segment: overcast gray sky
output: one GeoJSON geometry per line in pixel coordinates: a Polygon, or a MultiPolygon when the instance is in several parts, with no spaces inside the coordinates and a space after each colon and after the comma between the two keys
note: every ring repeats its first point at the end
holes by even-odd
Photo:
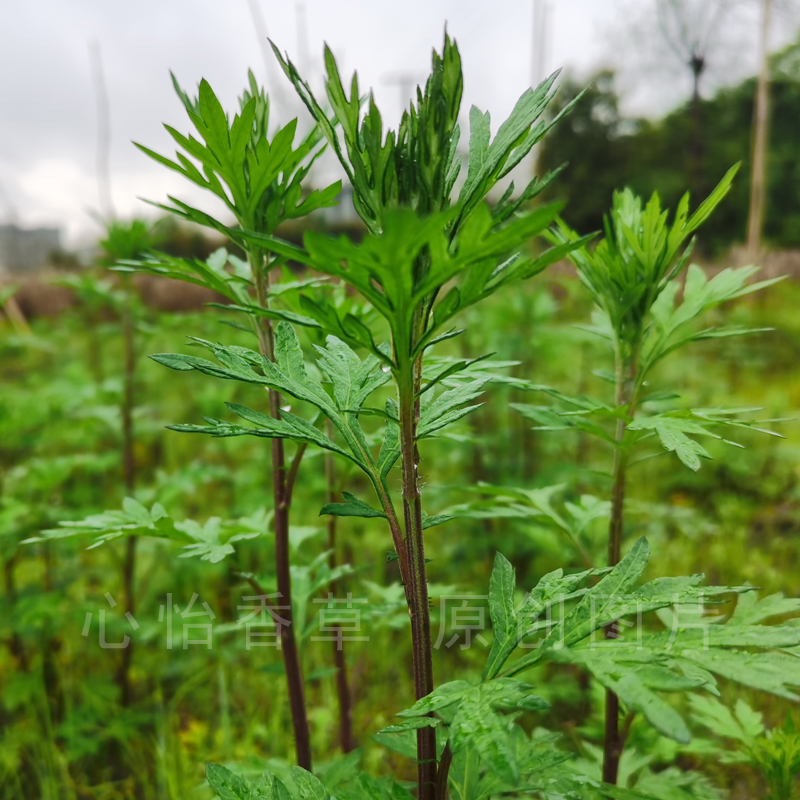
{"type": "MultiPolygon", "coordinates": [[[[188,130],[188,120],[172,89],[168,71],[172,69],[182,84],[193,90],[200,78],[207,78],[227,109],[234,109],[249,66],[263,80],[266,70],[247,0],[69,0],[0,0],[0,219],[7,219],[12,207],[22,225],[53,224],[64,228],[67,244],[74,245],[98,232],[87,210],[99,207],[95,174],[96,116],[88,50],[89,41],[100,42],[111,111],[111,172],[113,203],[119,215],[148,212],[137,196],[163,200],[167,192],[197,199],[180,177],[150,161],[130,144],[133,139],[167,154],[175,150],[160,124],[164,121],[188,130]]],[[[407,0],[391,4],[382,0],[306,0],[302,3],[258,0],[269,35],[319,83],[322,42],[328,41],[345,73],[358,68],[363,87],[371,87],[394,125],[401,108],[400,88],[388,80],[404,71],[423,78],[430,63],[430,47],[441,45],[444,22],[460,45],[465,73],[464,113],[473,104],[491,111],[494,130],[532,79],[532,0],[407,0]]],[[[680,101],[688,91],[680,72],[668,80],[642,67],[641,54],[622,57],[630,38],[630,22],[654,0],[552,0],[552,39],[547,59],[549,70],[563,65],[585,76],[606,62],[620,67],[631,110],[652,113],[680,101]]],[[[291,86],[271,67],[267,88],[280,81],[284,97],[291,97],[291,86]]],[[[746,73],[751,66],[746,44],[737,56],[737,71],[746,73]]]]}

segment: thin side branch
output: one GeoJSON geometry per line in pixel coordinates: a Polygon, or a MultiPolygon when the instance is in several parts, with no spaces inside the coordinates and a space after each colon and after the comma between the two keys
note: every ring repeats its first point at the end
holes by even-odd
{"type": "Polygon", "coordinates": [[[303,442],[299,446],[293,458],[286,477],[286,491],[288,504],[291,505],[294,487],[296,482],[297,474],[304,455],[308,447],[308,443],[303,442]]]}

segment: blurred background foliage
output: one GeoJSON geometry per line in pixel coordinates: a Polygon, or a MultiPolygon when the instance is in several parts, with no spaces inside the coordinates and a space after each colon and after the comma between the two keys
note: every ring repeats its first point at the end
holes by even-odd
{"type": "MultiPolygon", "coordinates": [[[[540,166],[550,170],[567,161],[569,165],[549,193],[567,200],[564,218],[581,233],[599,229],[612,191],[628,186],[643,197],[657,190],[664,204],[673,208],[687,187],[696,198],[706,195],[733,162],[743,161],[740,177],[725,203],[704,226],[702,244],[708,256],[719,256],[728,248],[744,240],[748,214],[755,77],[717,91],[712,97],[693,99],[658,120],[625,117],[614,72],[603,71],[593,77],[584,98],[559,127],[558,134],[547,137],[540,156],[540,166]]],[[[797,120],[800,116],[800,43],[794,43],[771,57],[769,144],[767,167],[767,192],[764,237],[775,248],[800,248],[800,165],[797,158],[797,120]]],[[[554,114],[586,87],[587,81],[568,77],[552,110],[554,114]]]]}
{"type": "MultiPolygon", "coordinates": [[[[236,542],[236,563],[199,561],[165,539],[140,538],[135,631],[108,599],[124,595],[124,541],[88,551],[89,540],[21,544],[47,528],[122,505],[123,497],[124,344],[119,280],[94,267],[69,278],[56,314],[42,299],[53,288],[40,282],[22,288],[17,309],[0,317],[0,554],[3,567],[0,631],[0,799],[205,798],[203,762],[233,763],[256,773],[267,762],[279,774],[293,754],[282,664],[274,648],[246,650],[236,608],[251,591],[236,573],[263,564],[272,547],[266,521],[271,502],[268,444],[255,440],[185,436],[163,430],[167,424],[223,415],[226,400],[258,408],[264,397],[254,386],[169,374],[145,357],[152,352],[182,352],[186,332],[248,346],[246,334],[220,324],[225,312],[202,307],[210,298],[167,281],[133,280],[131,301],[137,362],[133,416],[137,498],[147,509],[158,500],[174,519],[232,520],[255,536],[236,542]],[[213,648],[185,643],[177,613],[172,651],[166,648],[165,603],[186,607],[194,593],[213,610],[213,648]],[[121,651],[99,647],[97,623],[102,609],[110,643],[132,636],[131,703],[122,705],[117,678],[121,651]]],[[[732,192],[704,227],[697,252],[709,270],[728,263],[730,249],[745,239],[754,80],[747,80],[652,121],[623,116],[614,75],[603,71],[539,152],[540,169],[569,164],[549,193],[567,201],[564,218],[582,233],[599,229],[613,191],[627,185],[643,195],[655,190],[673,207],[687,186],[700,198],[736,160],[746,162],[732,192]]],[[[647,534],[656,554],[649,576],[705,572],[710,583],[753,583],[764,592],[796,595],[800,524],[800,440],[795,423],[787,422],[784,441],[742,432],[742,452],[711,442],[712,460],[692,474],[669,456],[642,461],[631,473],[629,537],[647,534]]],[[[346,644],[358,750],[343,757],[337,743],[336,694],[329,643],[306,640],[302,650],[315,756],[330,776],[387,766],[411,780],[412,761],[369,737],[414,695],[407,668],[410,644],[396,566],[385,558],[391,547],[379,520],[344,519],[339,523],[340,559],[353,567],[337,589],[368,600],[360,619],[365,640],[346,644]]],[[[558,497],[577,503],[582,495],[609,496],[608,453],[586,438],[536,432],[509,404],[531,399],[509,384],[496,384],[456,433],[427,444],[422,467],[431,504],[437,511],[481,500],[481,482],[530,489],[564,484],[558,497]]],[[[736,717],[709,706],[694,709],[696,739],[685,749],[634,723],[621,772],[624,783],[663,800],[762,795],[773,749],[797,769],[797,711],[780,699],[725,689],[723,699],[736,717]]],[[[576,394],[593,393],[606,358],[604,346],[575,325],[589,321],[590,304],[570,269],[560,264],[547,275],[462,316],[466,334],[441,346],[439,355],[474,357],[489,352],[514,364],[508,374],[576,394]]],[[[742,339],[707,341],[657,371],[652,386],[685,386],[685,405],[763,407],[767,417],[794,417],[800,404],[800,286],[790,258],[791,280],[716,312],[730,323],[773,331],[742,339]]],[[[434,529],[428,539],[435,633],[442,622],[443,596],[484,594],[496,550],[513,561],[520,584],[529,586],[555,567],[581,564],[570,543],[544,517],[462,519],[434,529]]],[[[774,55],[765,236],[774,256],[800,245],[800,192],[795,121],[800,118],[800,43],[774,55]]],[[[544,718],[525,720],[560,731],[579,768],[598,775],[602,698],[588,683],[549,668],[532,681],[553,706],[544,718]]],[[[317,517],[327,492],[323,458],[310,452],[295,506],[294,559],[311,589],[314,561],[326,550],[325,523],[317,517]]],[[[476,640],[468,650],[442,645],[433,655],[437,681],[479,676],[485,653],[476,640]]],[[[220,244],[165,219],[156,228],[159,247],[172,254],[206,258],[220,244]]],[[[596,518],[584,531],[591,556],[605,551],[605,522],[596,518]]],[[[567,78],[558,100],[565,105],[585,85],[567,78]]],[[[324,589],[308,596],[307,625],[319,625],[312,599],[327,596],[324,589]]],[[[365,490],[351,474],[348,487],[365,490]]]]}
{"type": "MultiPolygon", "coordinates": [[[[125,541],[87,551],[88,539],[23,545],[19,542],[63,521],[120,506],[122,500],[120,418],[124,345],[112,309],[97,320],[80,305],[54,318],[33,319],[29,335],[2,327],[0,550],[5,568],[1,615],[0,798],[200,797],[204,761],[242,762],[245,768],[293,757],[280,656],[273,648],[245,649],[236,608],[250,592],[228,560],[215,564],[187,558],[174,543],[141,538],[135,631],[104,597],[120,598],[125,541]],[[166,621],[157,621],[168,594],[183,609],[195,592],[215,613],[213,648],[184,644],[176,612],[173,650],[166,650],[166,621]],[[109,643],[133,636],[132,704],[122,708],[115,676],[121,651],[100,649],[97,628],[99,610],[105,610],[109,643]],[[81,636],[87,612],[94,613],[89,635],[81,636]]],[[[789,423],[786,442],[743,433],[747,449],[733,454],[712,442],[713,459],[694,475],[668,456],[642,462],[632,473],[630,535],[647,534],[654,546],[653,575],[706,572],[711,583],[754,583],[767,592],[795,593],[800,517],[797,464],[800,441],[789,423]]],[[[255,567],[272,548],[261,513],[270,507],[267,448],[258,441],[187,436],[164,431],[163,425],[222,413],[224,400],[259,406],[258,388],[184,376],[174,379],[144,355],[181,348],[186,328],[207,338],[247,344],[245,334],[221,325],[219,310],[162,314],[141,305],[136,316],[138,351],[135,421],[137,497],[147,508],[158,499],[175,519],[251,518],[258,537],[236,543],[238,568],[255,567]]],[[[588,440],[534,431],[508,404],[526,398],[511,386],[492,386],[483,407],[453,436],[429,443],[422,466],[434,509],[478,501],[481,482],[528,488],[565,484],[561,497],[577,501],[581,493],[606,498],[609,486],[607,452],[588,440]]],[[[345,644],[355,704],[356,757],[367,770],[387,761],[411,779],[412,763],[369,739],[414,694],[405,666],[410,656],[395,565],[385,561],[390,545],[381,525],[359,519],[340,521],[341,556],[354,568],[338,589],[369,600],[360,620],[368,641],[345,644]]],[[[653,380],[686,386],[685,400],[693,406],[764,406],[773,417],[792,416],[800,400],[795,366],[800,350],[799,288],[793,281],[719,312],[748,327],[772,326],[777,330],[750,339],[707,341],[653,380]]],[[[556,274],[484,305],[480,322],[467,316],[468,333],[443,354],[472,356],[495,350],[499,359],[519,361],[512,375],[582,393],[597,388],[593,371],[606,357],[601,345],[571,324],[587,321],[590,308],[574,277],[556,274]]],[[[513,561],[523,586],[562,564],[581,565],[569,542],[541,517],[453,521],[429,535],[434,622],[438,634],[441,595],[484,595],[495,550],[513,561]]],[[[731,766],[718,762],[728,745],[698,724],[697,734],[710,746],[684,751],[634,724],[625,775],[629,785],[655,786],[656,797],[705,796],[706,778],[721,788],[747,793],[759,790],[760,771],[746,762],[731,766]],[[674,766],[690,770],[689,795],[671,793],[674,766]]],[[[565,746],[578,749],[585,769],[597,771],[601,699],[580,683],[553,672],[536,688],[554,704],[543,723],[565,734],[565,746]]],[[[338,750],[335,693],[328,643],[308,640],[303,648],[314,748],[319,760],[344,770],[338,750]]],[[[323,459],[311,455],[297,504],[296,563],[309,564],[326,549],[324,523],[317,515],[326,493],[323,459]]],[[[440,647],[435,654],[437,681],[481,672],[483,648],[475,639],[470,649],[440,647]]],[[[744,692],[736,696],[762,714],[767,728],[783,726],[787,703],[744,692]]],[[[604,522],[596,519],[585,532],[593,556],[604,552],[604,522]]],[[[315,606],[307,617],[318,632],[315,606]]]]}

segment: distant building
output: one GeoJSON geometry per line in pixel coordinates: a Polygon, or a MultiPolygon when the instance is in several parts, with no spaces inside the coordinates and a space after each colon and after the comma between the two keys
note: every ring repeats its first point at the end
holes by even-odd
{"type": "Polygon", "coordinates": [[[60,230],[55,228],[25,229],[12,224],[0,225],[0,272],[16,273],[33,271],[45,265],[53,254],[61,249],[60,244],[60,230]]]}

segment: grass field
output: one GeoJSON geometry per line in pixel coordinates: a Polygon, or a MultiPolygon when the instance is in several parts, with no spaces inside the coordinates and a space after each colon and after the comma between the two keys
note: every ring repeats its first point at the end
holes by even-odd
{"type": "MultiPolygon", "coordinates": [[[[272,591],[268,442],[247,437],[216,439],[167,431],[165,425],[226,416],[225,401],[263,409],[266,395],[258,387],[167,371],[146,357],[153,352],[186,352],[184,334],[248,345],[246,334],[220,324],[226,312],[157,313],[142,305],[136,313],[135,443],[136,499],[147,509],[159,501],[173,520],[188,520],[189,550],[169,538],[139,536],[135,580],[135,628],[123,615],[125,539],[87,550],[91,537],[22,544],[61,523],[123,506],[121,410],[124,364],[120,325],[111,311],[94,318],[80,305],[54,318],[33,319],[29,336],[0,321],[0,543],[5,579],[0,616],[0,798],[210,798],[203,786],[205,761],[233,764],[254,774],[268,764],[280,776],[294,758],[282,660],[268,637],[247,643],[238,608],[253,591],[239,573],[257,573],[272,591]],[[131,701],[120,704],[119,664],[129,651],[131,701]],[[110,644],[130,636],[130,650],[102,648],[100,622],[110,644]],[[167,642],[171,600],[172,647],[167,642]],[[236,553],[213,564],[228,549],[236,553]]],[[[399,777],[414,780],[409,741],[382,743],[372,735],[413,702],[407,612],[382,520],[338,517],[336,550],[341,569],[334,596],[353,599],[343,646],[357,749],[344,757],[339,747],[334,653],[323,610],[331,585],[313,585],[328,546],[325,457],[309,450],[291,524],[295,608],[317,773],[331,778],[356,766],[373,774],[391,767],[399,777]]],[[[797,594],[800,441],[794,421],[773,425],[786,439],[741,431],[742,450],[712,439],[709,460],[694,474],[669,454],[643,461],[631,471],[625,539],[646,534],[657,556],[647,576],[705,572],[710,583],[757,585],[762,594],[797,594]]],[[[427,541],[437,684],[455,677],[479,677],[490,636],[485,596],[494,553],[501,552],[516,566],[518,585],[530,586],[554,568],[603,562],[607,521],[602,512],[590,519],[581,533],[583,556],[546,516],[520,513],[481,519],[474,513],[431,530],[427,541]],[[471,621],[453,624],[454,606],[472,608],[471,621]]],[[[476,508],[487,495],[479,484],[532,489],[561,485],[551,496],[555,508],[586,495],[609,499],[610,452],[584,435],[536,431],[510,404],[542,400],[501,383],[488,392],[483,407],[427,447],[421,467],[430,509],[476,508]]],[[[755,417],[794,418],[800,399],[796,366],[800,352],[800,288],[786,282],[715,312],[738,325],[775,328],[752,337],[706,341],[654,374],[653,388],[680,386],[681,402],[691,407],[761,407],[755,417]]],[[[604,346],[573,324],[588,322],[590,308],[578,281],[567,275],[531,282],[482,306],[480,327],[440,347],[436,354],[473,357],[488,352],[511,364],[503,373],[577,394],[605,392],[594,370],[607,368],[604,346]]],[[[750,763],[728,763],[720,754],[738,752],[735,741],[703,725],[695,708],[692,744],[681,747],[634,719],[621,769],[621,782],[656,797],[752,797],[763,791],[762,773],[750,763]]],[[[543,726],[563,734],[561,748],[577,753],[575,768],[599,777],[602,695],[573,667],[547,666],[528,679],[552,706],[546,714],[525,713],[523,727],[543,726]]],[[[766,728],[780,728],[797,711],[790,702],[722,684],[722,697],[730,707],[743,700],[762,715],[766,728]]],[[[339,461],[335,481],[358,493],[369,489],[339,461]]]]}

